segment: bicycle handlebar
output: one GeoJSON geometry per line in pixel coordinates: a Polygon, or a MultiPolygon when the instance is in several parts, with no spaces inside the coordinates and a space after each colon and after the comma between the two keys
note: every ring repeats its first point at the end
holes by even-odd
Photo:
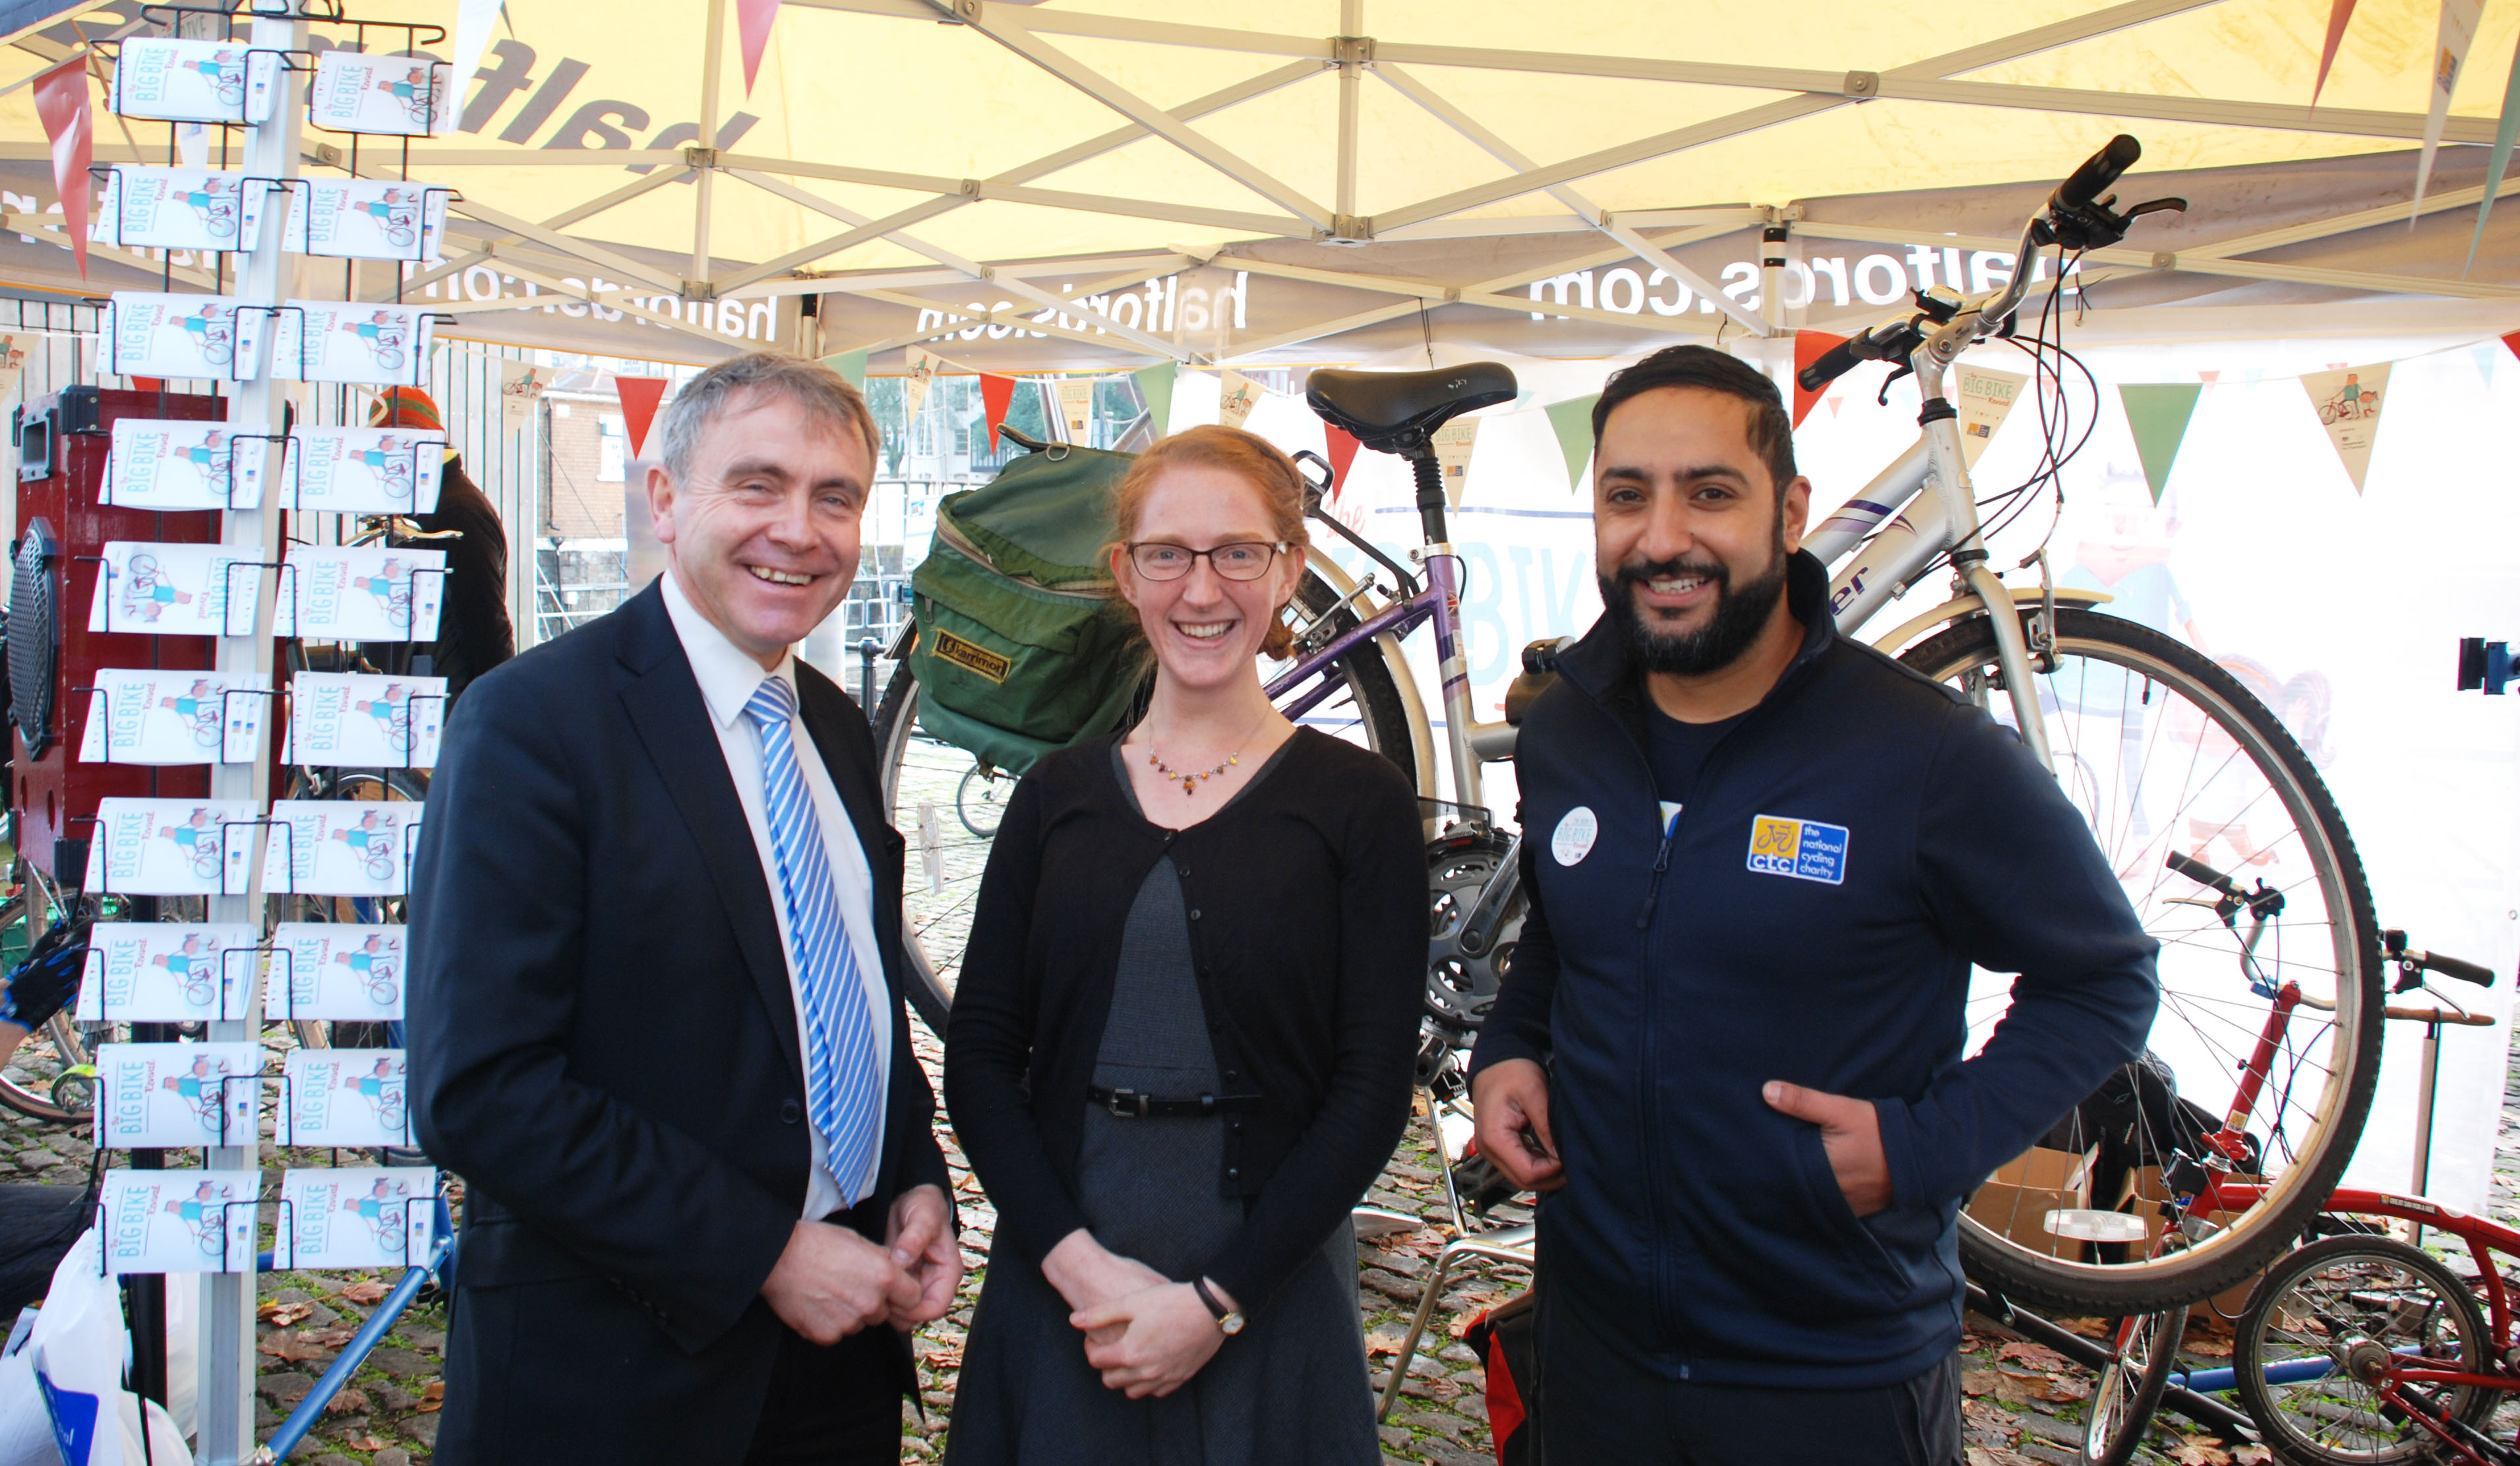
{"type": "Polygon", "coordinates": [[[2056,188],[2050,197],[2049,207],[2071,211],[2086,207],[2140,158],[2142,149],[2138,139],[2123,133],[2115,136],[2056,188]]]}
{"type": "Polygon", "coordinates": [[[2496,976],[2492,969],[2447,955],[2408,948],[2406,931],[2388,930],[2382,933],[2383,958],[2416,969],[2487,987],[2493,986],[2496,976]]]}
{"type": "Polygon", "coordinates": [[[2173,851],[2166,858],[2166,864],[2173,870],[2200,884],[2225,894],[2236,895],[2240,894],[2228,876],[2199,860],[2173,851]]]}

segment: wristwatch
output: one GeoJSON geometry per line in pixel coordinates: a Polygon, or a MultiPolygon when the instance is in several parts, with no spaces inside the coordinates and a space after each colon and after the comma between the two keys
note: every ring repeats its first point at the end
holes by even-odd
{"type": "Polygon", "coordinates": [[[1230,1337],[1241,1332],[1247,1321],[1242,1313],[1228,1308],[1215,1295],[1203,1277],[1192,1280],[1192,1285],[1197,1297],[1215,1318],[1219,1331],[1230,1337]]]}

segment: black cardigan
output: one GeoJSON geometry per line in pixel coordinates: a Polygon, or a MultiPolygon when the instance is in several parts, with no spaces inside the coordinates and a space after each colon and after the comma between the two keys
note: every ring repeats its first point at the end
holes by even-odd
{"type": "Polygon", "coordinates": [[[1339,1223],[1379,1173],[1407,1122],[1426,963],[1428,920],[1421,825],[1410,783],[1379,755],[1302,729],[1276,768],[1229,808],[1184,831],[1167,831],[1138,814],[1119,782],[1107,737],[1048,756],[1023,779],[1006,808],[984,878],[949,1024],[943,1091],[962,1148],[1000,1212],[1000,1231],[1037,1260],[1086,1222],[1073,1188],[1088,1092],[1110,1001],[1126,917],[1148,873],[1168,853],[1180,870],[1200,994],[1226,1093],[1259,1096],[1227,1116],[1221,1194],[1245,1198],[1244,1227],[1202,1270],[1254,1312],[1339,1223]]]}

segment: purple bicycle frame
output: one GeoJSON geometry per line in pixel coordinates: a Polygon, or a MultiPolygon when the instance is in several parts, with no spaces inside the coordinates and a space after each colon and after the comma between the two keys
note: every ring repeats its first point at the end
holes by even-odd
{"type": "Polygon", "coordinates": [[[1457,682],[1466,694],[1466,672],[1454,670],[1456,661],[1457,557],[1449,553],[1428,555],[1425,560],[1426,583],[1416,595],[1397,603],[1336,637],[1326,647],[1304,658],[1265,689],[1273,703],[1318,674],[1322,681],[1280,710],[1291,720],[1301,718],[1345,683],[1335,664],[1337,660],[1373,637],[1388,633],[1400,639],[1431,618],[1434,624],[1439,665],[1447,668],[1442,693],[1449,709],[1457,682]]]}

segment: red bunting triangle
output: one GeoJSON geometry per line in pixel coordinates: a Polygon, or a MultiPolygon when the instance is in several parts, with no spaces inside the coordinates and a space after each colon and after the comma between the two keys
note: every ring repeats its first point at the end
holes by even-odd
{"type": "Polygon", "coordinates": [[[782,0],[738,0],[739,24],[747,98],[753,90],[758,69],[782,0]]]}
{"type": "Polygon", "coordinates": [[[1848,339],[1809,329],[1796,332],[1794,339],[1794,368],[1796,379],[1793,384],[1792,424],[1798,428],[1822,395],[1822,391],[1808,391],[1800,385],[1799,374],[1830,348],[1848,339]]]}
{"type": "Polygon", "coordinates": [[[134,389],[146,391],[163,391],[165,384],[164,379],[136,376],[127,379],[134,389]]]}
{"type": "Polygon", "coordinates": [[[2356,7],[2357,0],[2332,0],[2331,13],[2328,21],[2311,105],[2316,106],[2356,7]]]}
{"type": "Polygon", "coordinates": [[[1347,481],[1349,469],[1361,446],[1355,437],[1336,426],[1325,424],[1328,457],[1333,473],[1331,497],[1334,502],[1347,481]]]}
{"type": "Polygon", "coordinates": [[[1015,381],[1012,377],[983,374],[978,377],[992,453],[997,450],[1000,428],[1008,413],[1015,381]]]}
{"type": "Polygon", "coordinates": [[[630,459],[636,460],[644,456],[644,444],[667,383],[665,378],[616,375],[614,379],[616,393],[623,412],[630,459]]]}
{"type": "Polygon", "coordinates": [[[35,106],[50,142],[57,192],[65,213],[65,231],[82,280],[87,277],[92,119],[87,63],[84,53],[37,75],[32,82],[35,106]]]}
{"type": "Polygon", "coordinates": [[[2516,357],[2520,357],[2520,332],[2514,332],[2500,338],[2501,342],[2516,357]]]}

